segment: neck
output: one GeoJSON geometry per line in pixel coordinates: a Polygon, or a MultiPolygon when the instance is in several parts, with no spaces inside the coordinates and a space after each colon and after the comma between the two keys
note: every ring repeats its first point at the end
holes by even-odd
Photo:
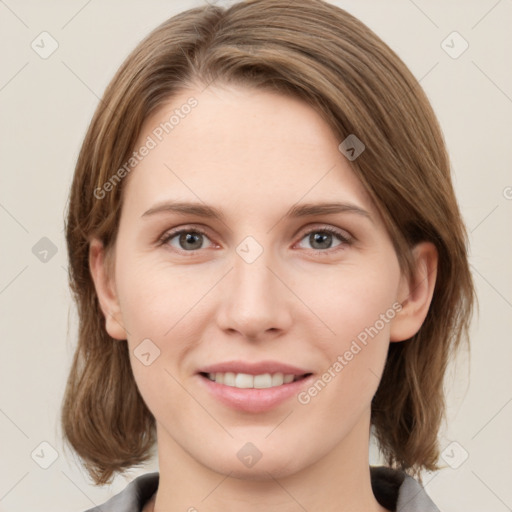
{"type": "Polygon", "coordinates": [[[387,512],[376,500],[372,492],[368,457],[369,447],[369,417],[364,417],[362,425],[356,425],[349,434],[337,445],[310,465],[288,475],[282,468],[273,471],[260,467],[260,471],[247,478],[234,477],[232,472],[220,473],[195,460],[186,452],[157,424],[157,428],[160,477],[158,491],[143,512],[183,511],[196,512],[231,512],[242,510],[249,512],[295,512],[301,510],[321,510],[327,512],[387,512]]]}

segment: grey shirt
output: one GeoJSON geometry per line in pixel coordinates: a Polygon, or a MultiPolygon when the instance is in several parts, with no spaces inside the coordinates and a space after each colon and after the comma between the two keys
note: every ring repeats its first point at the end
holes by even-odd
{"type": "MultiPolygon", "coordinates": [[[[440,512],[420,484],[413,478],[403,472],[382,466],[370,466],[372,488],[377,501],[384,507],[394,512],[440,512]]],[[[153,472],[142,475],[133,480],[125,489],[100,506],[89,509],[84,512],[140,512],[158,488],[159,472],[153,472]]]]}

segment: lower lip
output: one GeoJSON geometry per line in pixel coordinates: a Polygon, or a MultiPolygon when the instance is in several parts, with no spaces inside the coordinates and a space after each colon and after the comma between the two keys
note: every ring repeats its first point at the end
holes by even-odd
{"type": "Polygon", "coordinates": [[[254,413],[265,412],[277,406],[293,396],[298,394],[302,388],[308,385],[313,377],[313,375],[304,378],[293,382],[274,387],[261,389],[253,388],[238,388],[214,382],[208,378],[198,374],[199,379],[211,394],[221,402],[230,407],[242,411],[254,413]]]}

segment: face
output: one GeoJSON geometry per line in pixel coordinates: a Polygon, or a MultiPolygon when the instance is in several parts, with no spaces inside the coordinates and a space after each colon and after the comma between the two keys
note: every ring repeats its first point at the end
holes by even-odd
{"type": "Polygon", "coordinates": [[[212,470],[248,478],[264,477],[267,471],[276,477],[295,473],[332,454],[348,453],[349,446],[367,447],[371,400],[378,386],[394,325],[398,323],[402,281],[397,255],[374,205],[338,147],[340,143],[320,116],[304,102],[268,92],[230,86],[184,90],[147,119],[136,147],[152,146],[126,180],[120,225],[115,248],[114,301],[107,306],[117,320],[107,323],[110,335],[127,340],[134,375],[141,394],[157,422],[159,452],[181,453],[212,470]],[[161,126],[193,96],[196,106],[180,110],[179,120],[167,134],[161,126]],[[308,206],[338,203],[322,211],[308,206]],[[209,207],[220,216],[208,214],[209,207]]]}

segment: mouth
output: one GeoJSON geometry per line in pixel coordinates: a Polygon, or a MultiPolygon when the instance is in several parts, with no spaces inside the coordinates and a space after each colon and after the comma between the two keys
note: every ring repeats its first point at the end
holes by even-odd
{"type": "Polygon", "coordinates": [[[196,374],[202,389],[219,403],[229,408],[244,412],[257,413],[268,411],[290,400],[311,383],[314,378],[313,374],[306,368],[275,360],[253,361],[239,359],[215,363],[198,369],[196,374]]]}
{"type": "Polygon", "coordinates": [[[247,413],[261,413],[270,411],[282,404],[287,403],[304,388],[312,384],[315,375],[305,369],[276,361],[262,361],[257,363],[239,360],[237,361],[229,361],[200,368],[196,374],[202,390],[220,404],[234,410],[247,413]]]}
{"type": "Polygon", "coordinates": [[[256,374],[256,375],[246,373],[224,372],[198,372],[202,377],[219,384],[240,389],[264,389],[280,387],[284,385],[299,381],[309,377],[313,373],[306,373],[298,375],[290,373],[286,374],[281,372],[256,374]]]}

